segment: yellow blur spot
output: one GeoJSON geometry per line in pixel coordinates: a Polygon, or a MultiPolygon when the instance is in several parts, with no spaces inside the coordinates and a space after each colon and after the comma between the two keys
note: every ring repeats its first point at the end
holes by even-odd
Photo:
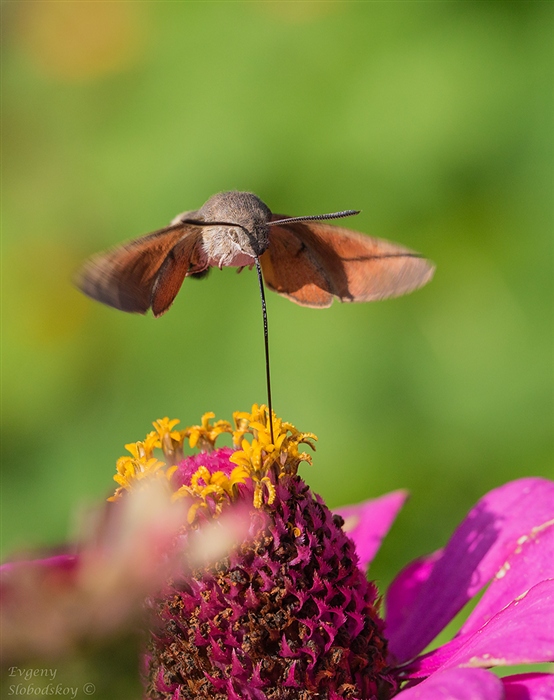
{"type": "Polygon", "coordinates": [[[16,32],[21,46],[38,71],[50,78],[72,81],[87,81],[127,69],[139,58],[144,42],[144,3],[132,2],[106,2],[85,0],[77,2],[52,2],[37,0],[20,3],[16,32]]]}

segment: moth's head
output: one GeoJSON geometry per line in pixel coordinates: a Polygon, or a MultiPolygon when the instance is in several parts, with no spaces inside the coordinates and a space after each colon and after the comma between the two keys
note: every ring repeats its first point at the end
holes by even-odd
{"type": "Polygon", "coordinates": [[[268,223],[271,218],[271,211],[257,196],[249,192],[229,191],[213,195],[200,209],[198,213],[206,223],[211,222],[235,224],[248,236],[252,248],[255,254],[261,255],[267,247],[269,238],[269,228],[268,223]]]}

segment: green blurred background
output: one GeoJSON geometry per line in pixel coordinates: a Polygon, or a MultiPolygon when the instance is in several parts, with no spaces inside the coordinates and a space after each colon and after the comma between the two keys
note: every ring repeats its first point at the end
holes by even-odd
{"type": "Polygon", "coordinates": [[[274,399],[277,414],[320,437],[313,467],[302,467],[302,474],[332,507],[406,487],[413,495],[374,564],[374,575],[385,584],[407,560],[440,546],[478,496],[503,482],[526,475],[553,476],[553,336],[552,241],[553,207],[552,2],[46,2],[3,3],[3,215],[3,387],[2,540],[4,556],[22,547],[62,542],[78,507],[105,498],[122,445],[142,438],[158,416],[180,417],[183,427],[197,422],[210,409],[222,419],[265,399],[261,313],[255,272],[215,271],[204,281],[187,280],[170,313],[160,319],[122,314],[83,298],[71,285],[72,272],[88,254],[165,225],[180,211],[199,207],[213,192],[229,189],[253,190],[276,212],[297,216],[359,207],[363,213],[346,225],[411,246],[438,264],[434,283],[411,296],[375,304],[340,305],[321,311],[302,308],[270,293],[268,303],[274,399]]]}

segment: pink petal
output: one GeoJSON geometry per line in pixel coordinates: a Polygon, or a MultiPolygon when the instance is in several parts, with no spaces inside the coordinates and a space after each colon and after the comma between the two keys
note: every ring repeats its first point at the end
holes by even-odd
{"type": "Polygon", "coordinates": [[[386,636],[389,637],[389,629],[394,630],[400,627],[409,613],[422,588],[427,581],[436,563],[443,556],[443,549],[432,554],[415,560],[409,564],[401,571],[390,585],[386,595],[386,636]]]}
{"type": "Polygon", "coordinates": [[[505,691],[505,700],[554,700],[554,674],[542,673],[531,673],[510,676],[502,679],[505,691]]]}
{"type": "MultiPolygon", "coordinates": [[[[389,648],[398,661],[402,662],[412,658],[426,646],[453,617],[500,569],[523,535],[529,535],[534,528],[554,518],[554,483],[541,478],[525,478],[506,484],[490,492],[479,501],[457,529],[445,549],[443,555],[435,564],[427,579],[414,596],[400,594],[400,583],[394,582],[395,598],[402,601],[403,616],[395,612],[387,621],[389,648]]],[[[408,578],[404,576],[404,587],[409,584],[408,578]]],[[[390,602],[387,607],[391,610],[390,602]]]]}
{"type": "Polygon", "coordinates": [[[554,661],[554,580],[548,580],[535,585],[526,593],[511,603],[491,619],[471,637],[470,641],[453,657],[445,665],[449,667],[462,665],[488,667],[492,665],[508,665],[554,661]]]}
{"type": "Polygon", "coordinates": [[[359,568],[364,571],[373,559],[384,537],[390,528],[398,512],[404,503],[408,495],[406,491],[400,490],[385,495],[375,499],[371,499],[356,505],[342,507],[334,511],[345,519],[344,530],[354,541],[359,559],[359,568]]]}
{"type": "Polygon", "coordinates": [[[26,560],[17,560],[0,565],[0,580],[10,576],[11,573],[25,567],[33,567],[56,570],[72,571],[78,565],[78,557],[73,554],[60,554],[38,559],[26,560]]]}
{"type": "Polygon", "coordinates": [[[554,521],[531,531],[530,535],[520,539],[517,547],[511,554],[461,629],[461,634],[475,631],[483,626],[485,622],[516,598],[520,596],[536,584],[547,579],[554,579],[554,521]]]}
{"type": "Polygon", "coordinates": [[[481,669],[451,669],[432,676],[416,686],[400,692],[396,697],[402,700],[503,700],[504,696],[503,686],[500,680],[492,674],[481,669]]]}
{"type": "Polygon", "coordinates": [[[480,629],[474,632],[458,636],[451,642],[418,659],[403,670],[403,675],[409,678],[427,677],[438,671],[459,666],[470,667],[484,667],[547,662],[554,660],[554,580],[547,580],[536,585],[493,617],[480,629]]]}

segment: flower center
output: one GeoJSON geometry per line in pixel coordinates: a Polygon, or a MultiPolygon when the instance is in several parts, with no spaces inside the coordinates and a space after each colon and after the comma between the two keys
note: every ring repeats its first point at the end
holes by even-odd
{"type": "Polygon", "coordinates": [[[248,517],[248,533],[214,563],[187,562],[159,594],[147,600],[152,633],[144,668],[147,699],[290,700],[317,698],[365,700],[390,697],[395,687],[386,662],[387,653],[376,588],[359,569],[354,545],[342,529],[343,519],[334,515],[297,474],[299,462],[312,460],[297,448],[316,437],[273,417],[275,442],[271,442],[266,407],[254,406],[251,413],[234,413],[234,429],[225,420],[212,424],[213,413],[204,415],[201,425],[175,432],[175,422],[165,419],[154,424],[155,431],[142,442],[127,447],[131,454],[123,466],[133,463],[125,482],[118,463],[116,499],[130,488],[140,487],[147,470],[152,478],[164,478],[176,497],[191,499],[184,535],[194,532],[203,521],[223,523],[237,511],[248,517]],[[214,442],[220,433],[232,433],[234,447],[214,449],[214,442]],[[186,438],[204,451],[199,454],[181,459],[186,438]],[[162,448],[168,465],[159,467],[152,450],[162,448]]]}

